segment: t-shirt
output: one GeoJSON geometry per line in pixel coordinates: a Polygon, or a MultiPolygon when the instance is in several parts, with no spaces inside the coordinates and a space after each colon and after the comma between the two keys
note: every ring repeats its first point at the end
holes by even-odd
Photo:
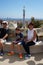
{"type": "MultiPolygon", "coordinates": [[[[28,35],[27,33],[28,37],[28,40],[31,40],[33,38],[34,34],[34,29],[30,30],[29,28],[28,31],[28,35]]],[[[34,41],[33,39],[33,42],[36,42],[36,37],[34,41]]]]}
{"type": "MultiPolygon", "coordinates": [[[[8,29],[0,28],[0,38],[3,38],[7,33],[8,35],[8,29]]],[[[7,41],[7,38],[6,39],[7,41]]]]}
{"type": "Polygon", "coordinates": [[[21,39],[22,37],[23,39],[23,34],[21,33],[17,34],[16,35],[16,41],[20,41],[21,39]]]}

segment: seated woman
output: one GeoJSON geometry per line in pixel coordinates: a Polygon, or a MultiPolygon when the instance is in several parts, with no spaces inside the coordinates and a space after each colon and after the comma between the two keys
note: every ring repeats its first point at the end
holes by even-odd
{"type": "Polygon", "coordinates": [[[22,34],[20,29],[18,28],[16,28],[15,31],[15,39],[12,43],[10,47],[10,51],[11,50],[8,54],[9,55],[14,55],[14,44],[18,45],[17,46],[17,48],[19,52],[19,58],[22,58],[21,47],[20,46],[21,42],[23,39],[23,34],[22,34]]]}
{"type": "Polygon", "coordinates": [[[35,29],[34,31],[34,26],[32,22],[30,22],[28,26],[27,38],[22,42],[22,44],[26,52],[26,57],[30,57],[31,55],[30,56],[30,51],[29,46],[35,45],[37,35],[35,29]]]}

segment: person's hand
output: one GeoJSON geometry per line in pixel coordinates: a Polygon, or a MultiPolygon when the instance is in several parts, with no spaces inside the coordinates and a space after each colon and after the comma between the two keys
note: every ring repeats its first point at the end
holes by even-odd
{"type": "Polygon", "coordinates": [[[18,43],[19,43],[19,41],[15,41],[18,43]]]}
{"type": "Polygon", "coordinates": [[[31,42],[31,40],[27,40],[26,43],[31,42]]]}
{"type": "Polygon", "coordinates": [[[14,41],[12,42],[16,44],[18,42],[14,41]]]}

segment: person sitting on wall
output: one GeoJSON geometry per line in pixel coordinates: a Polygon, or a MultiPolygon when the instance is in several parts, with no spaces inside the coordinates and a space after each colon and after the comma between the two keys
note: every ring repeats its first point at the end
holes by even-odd
{"type": "Polygon", "coordinates": [[[0,55],[3,55],[4,54],[3,49],[3,45],[4,47],[3,43],[5,43],[8,37],[8,27],[7,29],[8,22],[7,21],[3,21],[2,24],[2,28],[0,28],[0,55]]]}
{"type": "Polygon", "coordinates": [[[24,49],[26,52],[25,58],[26,56],[27,58],[31,56],[29,47],[33,45],[35,45],[35,43],[37,40],[37,35],[35,30],[34,29],[34,25],[31,21],[28,25],[27,38],[24,40],[23,40],[22,44],[24,49]]]}
{"type": "Polygon", "coordinates": [[[21,51],[21,46],[20,45],[23,39],[23,34],[22,34],[20,29],[18,28],[16,28],[15,31],[15,39],[10,46],[10,50],[12,50],[7,54],[10,55],[14,55],[14,44],[18,45],[17,46],[17,48],[19,52],[19,58],[22,58],[23,57],[21,51]]]}

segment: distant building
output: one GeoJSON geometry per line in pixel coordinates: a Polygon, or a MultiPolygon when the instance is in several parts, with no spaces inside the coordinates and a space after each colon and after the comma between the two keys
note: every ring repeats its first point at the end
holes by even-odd
{"type": "Polygon", "coordinates": [[[25,5],[23,8],[23,27],[25,27],[25,5]]]}

